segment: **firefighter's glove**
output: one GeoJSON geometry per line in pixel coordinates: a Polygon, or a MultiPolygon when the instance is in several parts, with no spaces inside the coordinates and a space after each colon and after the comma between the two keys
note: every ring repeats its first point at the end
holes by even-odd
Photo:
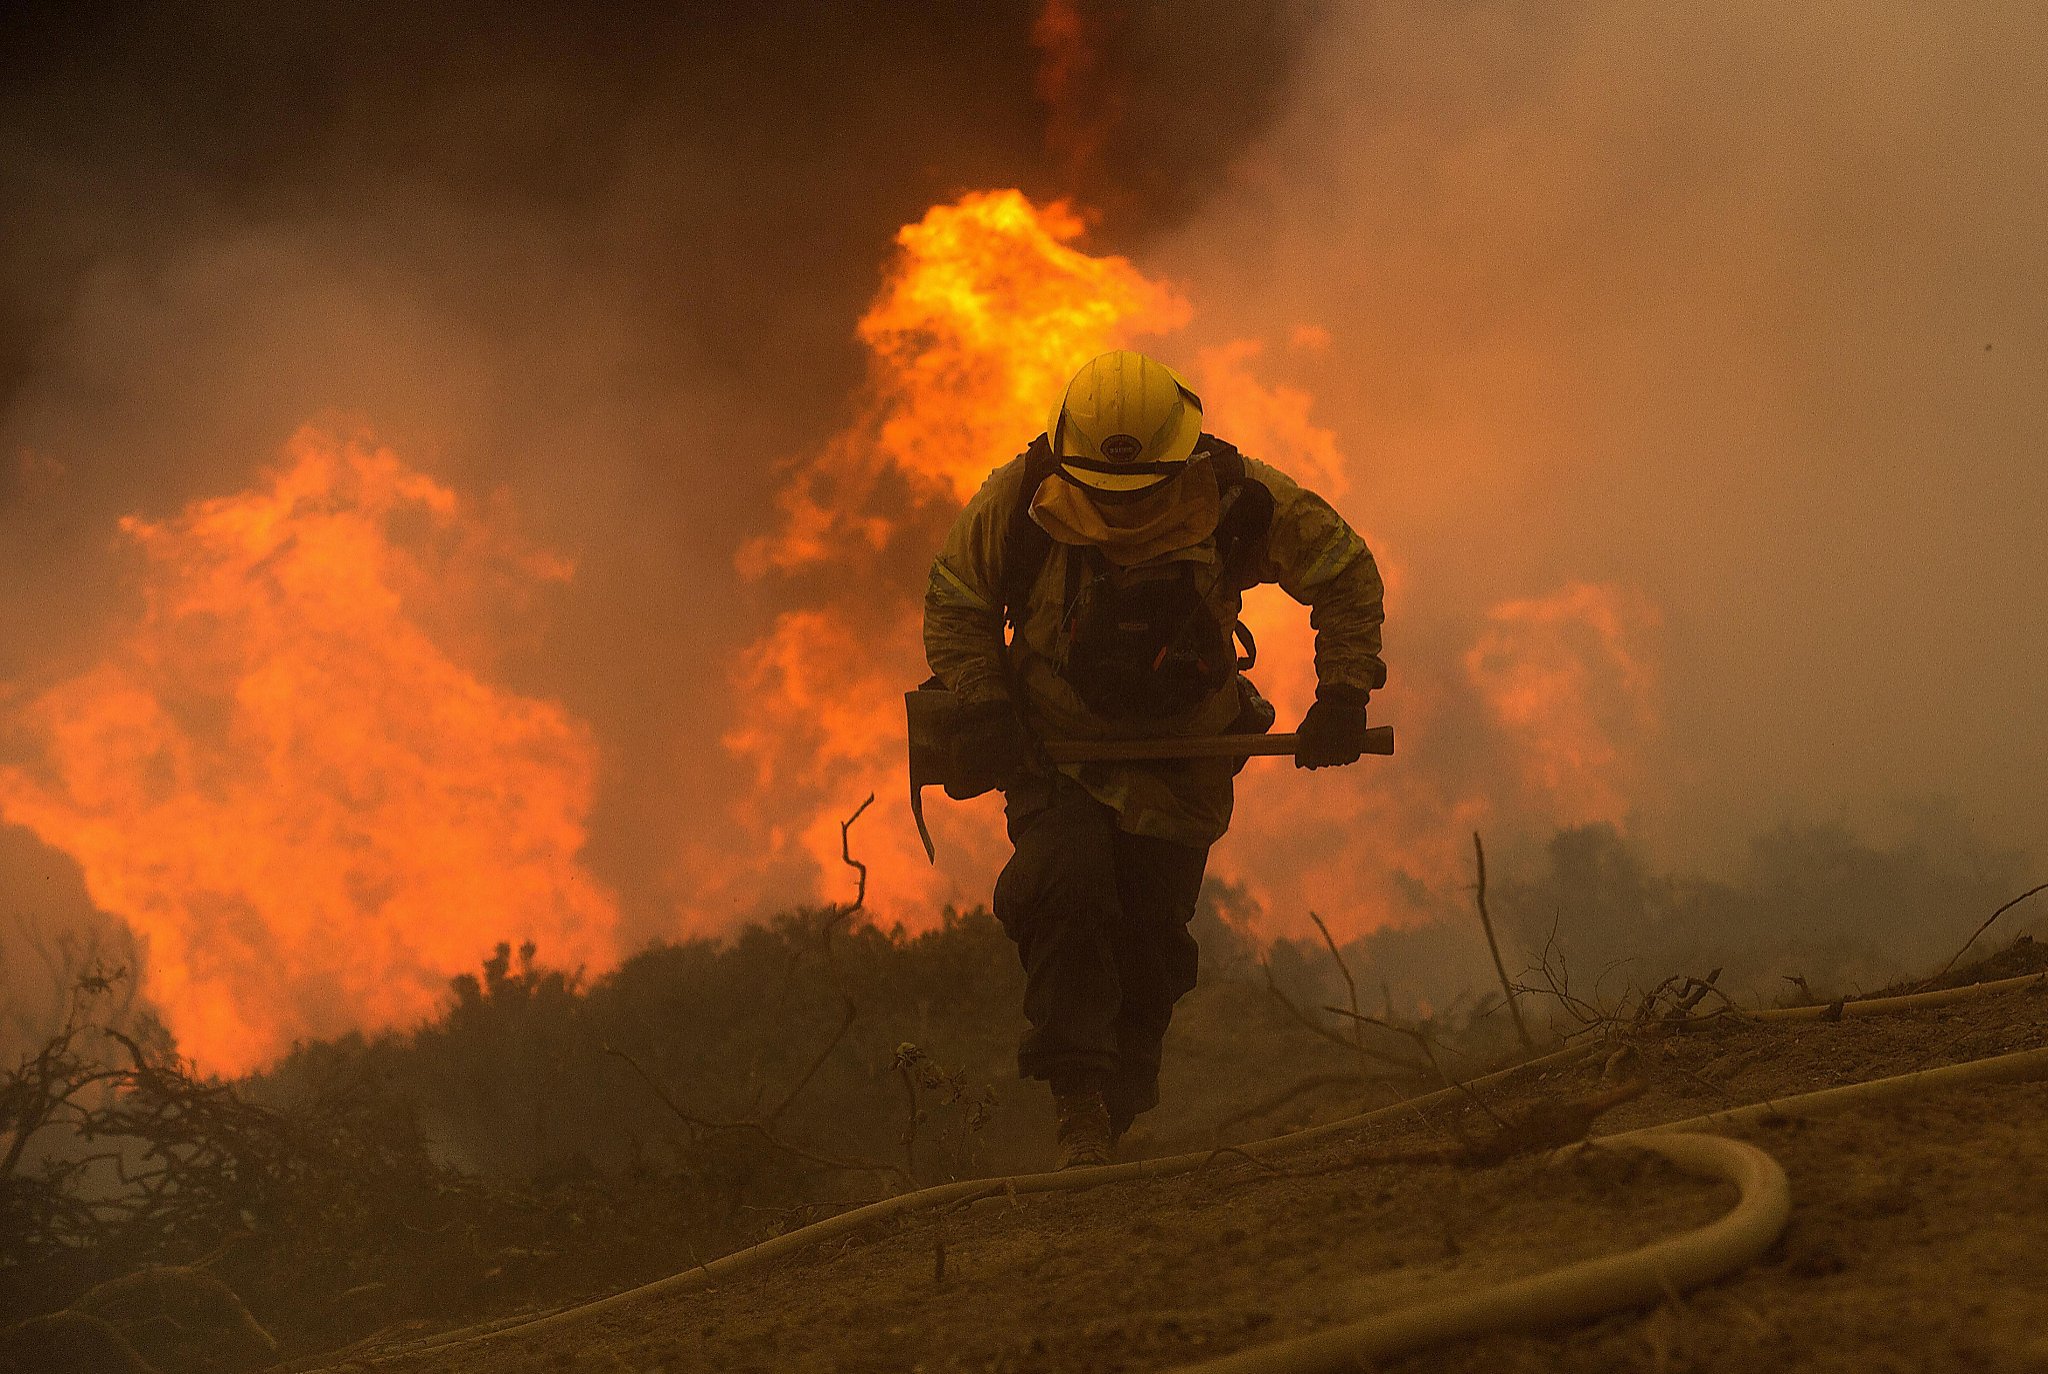
{"type": "Polygon", "coordinates": [[[976,795],[991,788],[1007,788],[1028,763],[1032,740],[1013,702],[1005,699],[975,703],[962,708],[951,749],[953,783],[947,790],[962,796],[976,795]]]}
{"type": "Polygon", "coordinates": [[[1366,741],[1368,693],[1364,689],[1334,684],[1319,686],[1316,700],[1299,725],[1295,764],[1297,768],[1313,769],[1352,764],[1360,758],[1366,741]]]}

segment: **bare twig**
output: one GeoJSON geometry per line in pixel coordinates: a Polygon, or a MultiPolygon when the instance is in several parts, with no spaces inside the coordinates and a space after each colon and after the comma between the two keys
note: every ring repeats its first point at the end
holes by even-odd
{"type": "Polygon", "coordinates": [[[871,793],[841,825],[842,839],[842,861],[857,872],[857,891],[854,901],[844,909],[844,915],[851,915],[864,907],[868,878],[868,868],[865,862],[855,859],[850,852],[850,831],[853,825],[874,802],[875,794],[871,793]]]}
{"type": "Polygon", "coordinates": [[[1674,974],[1668,976],[1644,994],[1638,1006],[1633,1019],[1637,1026],[1645,1025],[1652,1017],[1659,1001],[1670,988],[1682,980],[1682,975],[1674,974]]]}
{"type": "Polygon", "coordinates": [[[1524,1020],[1512,986],[1505,971],[1487,901],[1486,862],[1480,833],[1473,831],[1476,871],[1476,905],[1496,971],[1519,1038],[1525,1050],[1534,1053],[1534,1042],[1524,1020]]]}
{"type": "Polygon", "coordinates": [[[1607,1024],[1612,1018],[1597,1005],[1571,993],[1568,961],[1557,939],[1560,916],[1554,914],[1553,924],[1538,955],[1538,964],[1524,974],[1540,976],[1543,984],[1540,988],[1524,983],[1513,984],[1516,991],[1553,997],[1579,1025],[1579,1030],[1569,1034],[1578,1034],[1607,1024]]]}
{"type": "MultiPolygon", "coordinates": [[[[876,799],[872,792],[841,824],[842,860],[857,873],[857,889],[853,902],[827,906],[814,932],[827,971],[841,984],[833,946],[833,936],[839,928],[864,908],[868,871],[866,864],[854,858],[850,851],[850,829],[876,799]]],[[[796,982],[796,976],[806,957],[805,945],[792,942],[785,959],[771,1020],[780,1020],[796,982]]],[[[851,998],[847,999],[847,1022],[783,1102],[766,1116],[771,1123],[779,1118],[844,1036],[855,1013],[851,998]]],[[[752,1086],[750,1110],[758,1111],[767,1086],[760,1078],[760,1066],[772,1046],[765,1042],[756,1047],[748,1063],[746,1078],[752,1086]]]]}
{"type": "Polygon", "coordinates": [[[604,1045],[603,1052],[624,1061],[668,1109],[679,1119],[696,1129],[707,1133],[744,1132],[754,1135],[778,1151],[829,1169],[851,1172],[871,1172],[891,1174],[901,1179],[907,1187],[915,1187],[914,1181],[898,1166],[888,1163],[835,1157],[797,1146],[779,1137],[765,1124],[759,1121],[723,1121],[699,1116],[684,1109],[633,1056],[610,1045],[604,1045]]]}
{"type": "Polygon", "coordinates": [[[1984,920],[1972,935],[1934,976],[1924,981],[1931,983],[1938,981],[1945,976],[1978,939],[2007,911],[2035,895],[2048,890],[2048,882],[2031,888],[2005,903],[1984,920]]]}
{"type": "MultiPolygon", "coordinates": [[[[1360,1011],[1356,984],[1346,961],[1326,924],[1317,912],[1310,910],[1309,915],[1322,936],[1326,946],[1346,986],[1349,1004],[1354,1015],[1360,1011]]],[[[1364,1053],[1362,1023],[1354,1019],[1352,1026],[1354,1042],[1359,1053],[1364,1053]]]]}
{"type": "Polygon", "coordinates": [[[808,1067],[799,1077],[780,1102],[764,1119],[771,1128],[797,1099],[843,1040],[857,1018],[856,1003],[849,997],[844,1000],[842,1017],[837,1029],[808,1067]]]}
{"type": "Polygon", "coordinates": [[[1710,993],[1718,992],[1716,985],[1722,972],[1721,968],[1715,967],[1704,980],[1689,977],[1686,981],[1686,988],[1671,1011],[1666,1014],[1666,1020],[1682,1020],[1689,1016],[1701,1001],[1710,993]]]}
{"type": "Polygon", "coordinates": [[[1431,1038],[1421,1030],[1333,1006],[1327,1006],[1323,1009],[1339,1016],[1350,1016],[1361,1022],[1374,1025],[1409,1038],[1417,1044],[1427,1059],[1430,1067],[1445,1085],[1459,1092],[1499,1125],[1507,1124],[1462,1081],[1454,1078],[1442,1067],[1435,1054],[1431,1038]]]}
{"type": "Polygon", "coordinates": [[[1279,987],[1272,974],[1270,963],[1262,959],[1261,966],[1265,976],[1267,991],[1299,1025],[1311,1033],[1353,1053],[1377,1060],[1411,1074],[1420,1074],[1427,1066],[1357,1044],[1337,1034],[1308,1016],[1279,987]]]}
{"type": "Polygon", "coordinates": [[[894,1063],[906,1095],[906,1119],[901,1141],[905,1160],[901,1172],[914,1180],[916,1169],[915,1147],[922,1114],[914,1068],[923,1057],[923,1050],[906,1042],[898,1047],[894,1063]]]}
{"type": "Polygon", "coordinates": [[[827,963],[836,970],[831,942],[834,931],[864,909],[869,873],[865,862],[855,859],[850,852],[850,832],[852,827],[876,799],[872,792],[841,824],[842,861],[857,873],[857,888],[853,902],[833,906],[820,928],[820,938],[827,963]]]}
{"type": "Polygon", "coordinates": [[[1237,1125],[1262,1118],[1280,1110],[1304,1095],[1321,1088],[1355,1084],[1364,1076],[1368,1082],[1400,1081],[1384,1075],[1367,1076],[1354,1073],[1329,1073],[1310,1075],[1225,1117],[1210,1129],[1217,1135],[1237,1125]]]}

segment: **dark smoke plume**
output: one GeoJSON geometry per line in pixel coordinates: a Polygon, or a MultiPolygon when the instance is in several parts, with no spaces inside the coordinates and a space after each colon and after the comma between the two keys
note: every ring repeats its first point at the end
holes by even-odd
{"type": "MultiPolygon", "coordinates": [[[[239,490],[308,419],[363,426],[437,477],[482,500],[500,491],[534,541],[575,558],[578,575],[543,608],[544,635],[492,671],[592,723],[603,759],[589,863],[623,898],[627,946],[672,930],[680,837],[720,844],[736,776],[722,751],[729,655],[758,629],[765,592],[733,577],[733,550],[764,525],[783,461],[813,448],[843,420],[866,361],[851,333],[900,226],[962,189],[1015,184],[1041,198],[1077,193],[1099,203],[1102,231],[1128,249],[1173,226],[1274,109],[1307,20],[1256,6],[1081,5],[1116,105],[1095,101],[1104,139],[1085,163],[1050,145],[1033,4],[745,6],[327,3],[278,7],[237,2],[11,7],[0,35],[0,706],[24,700],[94,661],[108,627],[133,614],[132,561],[114,534],[119,516],[166,517],[193,500],[239,490]]],[[[34,899],[45,869],[75,895],[75,869],[13,830],[5,863],[25,906],[62,925],[64,903],[34,899]]]]}

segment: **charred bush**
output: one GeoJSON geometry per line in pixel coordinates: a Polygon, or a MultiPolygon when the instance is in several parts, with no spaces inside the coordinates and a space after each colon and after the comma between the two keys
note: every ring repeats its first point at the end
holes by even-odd
{"type": "Polygon", "coordinates": [[[534,947],[498,946],[476,974],[455,978],[444,1015],[408,1034],[304,1044],[262,1077],[232,1083],[199,1075],[170,1048],[108,1024],[112,985],[81,984],[66,1024],[0,1079],[0,1326],[71,1311],[50,1329],[77,1334],[87,1295],[122,1277],[177,1268],[218,1278],[292,1354],[345,1342],[400,1321],[444,1319],[578,1297],[672,1271],[843,1205],[983,1167],[1003,1119],[989,1082],[1007,1071],[1016,1029],[1015,953],[986,915],[951,916],[926,936],[845,927],[844,908],[795,913],[732,938],[651,948],[595,982],[542,964],[534,947]]]}

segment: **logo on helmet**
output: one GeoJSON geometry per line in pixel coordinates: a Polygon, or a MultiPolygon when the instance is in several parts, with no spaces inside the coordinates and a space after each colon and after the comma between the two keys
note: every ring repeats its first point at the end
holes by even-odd
{"type": "Polygon", "coordinates": [[[1133,460],[1142,452],[1143,444],[1137,437],[1119,432],[1105,438],[1100,445],[1100,450],[1106,459],[1116,462],[1125,462],[1133,460]]]}

